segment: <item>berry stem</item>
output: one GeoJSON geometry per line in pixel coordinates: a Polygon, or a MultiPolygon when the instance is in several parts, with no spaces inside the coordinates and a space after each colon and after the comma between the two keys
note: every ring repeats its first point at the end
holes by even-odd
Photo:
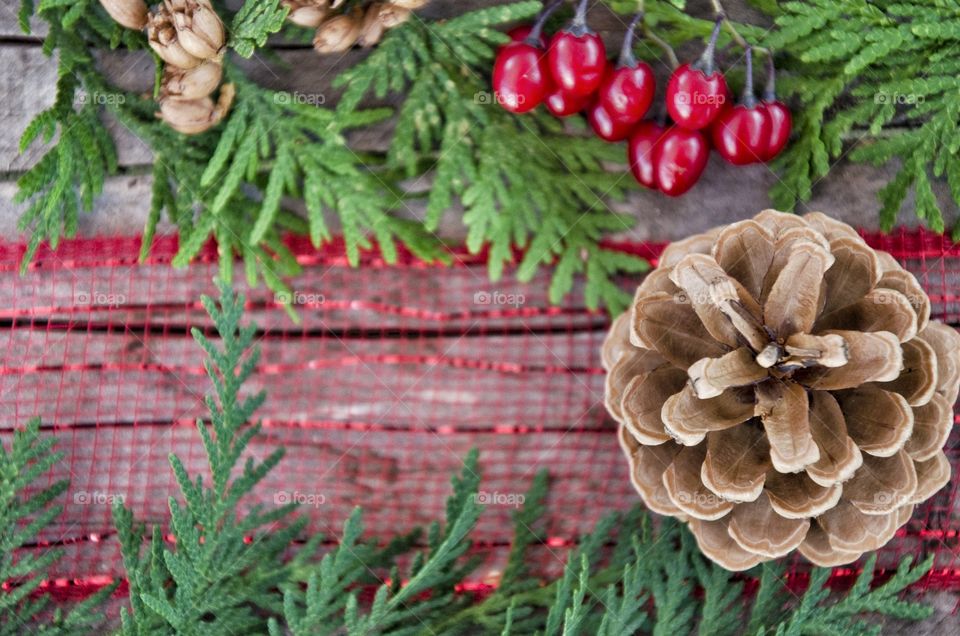
{"type": "Polygon", "coordinates": [[[748,45],[745,49],[745,55],[746,75],[743,96],[741,101],[743,106],[747,108],[754,108],[756,105],[756,98],[754,93],[752,53],[753,51],[752,47],[748,45]]]}
{"type": "Polygon", "coordinates": [[[591,32],[586,20],[588,0],[581,0],[577,6],[573,20],[566,30],[578,37],[582,36],[591,32]]]}
{"type": "Polygon", "coordinates": [[[716,46],[723,20],[722,16],[718,15],[715,21],[713,29],[707,45],[699,61],[697,62],[697,66],[703,71],[705,75],[709,76],[714,73],[715,55],[716,46]]]}
{"type": "Polygon", "coordinates": [[[525,38],[524,43],[539,48],[542,31],[546,21],[563,3],[563,0],[554,0],[553,2],[545,6],[537,17],[533,27],[527,37],[525,38]]]}
{"type": "Polygon", "coordinates": [[[633,18],[629,24],[623,43],[618,62],[618,67],[630,67],[632,68],[637,66],[637,61],[633,52],[633,48],[635,39],[635,33],[637,25],[643,21],[643,12],[638,12],[633,18]]]}
{"type": "Polygon", "coordinates": [[[644,37],[650,40],[663,50],[668,59],[669,66],[671,71],[675,70],[679,65],[679,61],[674,50],[666,41],[659,37],[644,23],[641,25],[644,37]]]}
{"type": "MultiPolygon", "coordinates": [[[[734,24],[727,17],[726,12],[719,0],[711,0],[711,4],[717,16],[717,19],[722,21],[723,25],[726,27],[732,38],[741,48],[745,49],[750,46],[737,30],[734,24]]],[[[754,49],[760,53],[769,57],[771,53],[769,50],[763,47],[755,46],[754,49]]]]}
{"type": "Polygon", "coordinates": [[[773,59],[772,50],[766,58],[767,76],[763,97],[763,101],[768,102],[773,102],[777,100],[775,88],[775,69],[773,59]]]}

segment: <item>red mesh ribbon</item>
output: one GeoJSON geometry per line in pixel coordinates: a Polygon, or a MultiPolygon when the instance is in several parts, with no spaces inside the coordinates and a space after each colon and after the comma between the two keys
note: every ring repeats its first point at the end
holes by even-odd
{"type": "MultiPolygon", "coordinates": [[[[284,460],[247,503],[302,500],[313,531],[335,538],[352,507],[364,506],[367,532],[385,538],[441,518],[450,479],[471,447],[481,449],[482,493],[489,504],[475,535],[485,560],[478,582],[495,582],[511,537],[510,514],[538,468],[547,467],[552,477],[544,544],[536,550],[545,576],[557,574],[575,537],[589,530],[603,513],[638,503],[602,402],[603,376],[598,353],[609,318],[584,308],[578,288],[558,307],[547,302],[548,272],[523,285],[509,275],[497,283],[488,282],[484,257],[454,251],[454,268],[427,266],[406,253],[393,268],[367,253],[362,268],[348,268],[340,244],[317,251],[303,240],[289,242],[305,271],[291,283],[302,324],[294,325],[267,289],[248,290],[248,318],[259,324],[262,361],[248,390],[267,389],[263,434],[251,444],[251,452],[261,458],[282,443],[288,450],[284,460]]],[[[50,479],[71,479],[63,515],[28,550],[62,546],[68,555],[55,566],[55,590],[69,581],[90,585],[121,573],[118,545],[112,538],[110,503],[121,496],[140,519],[162,523],[167,517],[166,497],[177,489],[166,458],[176,452],[192,474],[204,467],[203,450],[193,422],[206,414],[201,399],[209,386],[190,327],[211,327],[198,298],[214,292],[216,249],[209,245],[189,270],[170,268],[176,240],[159,238],[147,263],[138,265],[139,237],[68,240],[54,252],[42,247],[25,278],[16,274],[24,246],[0,243],[0,438],[8,445],[12,428],[37,414],[55,432],[66,455],[50,479]]],[[[915,511],[914,517],[880,553],[879,564],[888,569],[904,555],[935,554],[936,570],[922,584],[939,588],[960,587],[956,480],[915,511]]],[[[960,324],[960,250],[942,237],[925,231],[902,231],[888,236],[866,235],[867,241],[904,262],[931,295],[934,317],[960,324]]],[[[655,258],[662,244],[615,244],[621,249],[655,258]]],[[[953,433],[947,454],[956,472],[960,439],[953,433]]],[[[807,567],[799,557],[790,563],[793,578],[802,582],[807,567]]],[[[836,571],[840,581],[856,568],[836,571]]]]}

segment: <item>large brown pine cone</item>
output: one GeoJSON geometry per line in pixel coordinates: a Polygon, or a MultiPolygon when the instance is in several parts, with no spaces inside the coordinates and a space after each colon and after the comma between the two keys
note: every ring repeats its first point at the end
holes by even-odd
{"type": "Polygon", "coordinates": [[[817,212],[801,217],[768,210],[755,217],[672,244],[637,291],[631,310],[616,320],[603,347],[607,408],[620,425],[620,442],[629,459],[633,483],[650,510],[687,520],[704,554],[730,570],[742,570],[797,549],[812,562],[824,566],[842,565],[884,545],[909,518],[916,503],[926,500],[950,480],[950,466],[942,449],[951,428],[960,379],[960,337],[952,328],[930,320],[930,301],[916,280],[889,255],[870,248],[851,227],[817,212]]]}

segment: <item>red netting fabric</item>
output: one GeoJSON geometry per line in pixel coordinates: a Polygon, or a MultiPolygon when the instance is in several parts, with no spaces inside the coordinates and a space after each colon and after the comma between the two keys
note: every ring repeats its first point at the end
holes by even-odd
{"type": "MultiPolygon", "coordinates": [[[[559,307],[547,302],[548,273],[522,285],[509,275],[497,283],[488,282],[484,258],[456,252],[454,268],[429,267],[406,255],[399,266],[388,266],[368,254],[361,269],[347,266],[340,244],[318,251],[295,239],[290,244],[305,269],[291,284],[302,324],[292,323],[269,290],[247,289],[249,319],[258,323],[262,361],[248,390],[267,390],[263,434],[251,444],[251,453],[262,458],[280,443],[288,448],[285,459],[247,503],[301,500],[313,531],[335,538],[353,506],[363,506],[368,534],[386,538],[441,518],[450,479],[471,447],[481,449],[482,492],[490,503],[477,528],[478,551],[487,558],[479,576],[492,575],[504,562],[511,534],[510,512],[537,470],[546,466],[552,477],[545,541],[539,550],[544,575],[559,572],[569,546],[606,512],[637,504],[611,421],[603,410],[603,376],[598,353],[609,319],[584,307],[578,289],[559,307]]],[[[215,250],[212,246],[186,271],[169,266],[176,240],[159,239],[149,263],[137,264],[139,237],[69,240],[55,252],[42,249],[24,278],[16,273],[24,246],[0,243],[0,438],[7,445],[13,428],[38,414],[66,454],[50,479],[70,478],[64,513],[28,551],[60,544],[68,555],[55,566],[60,583],[91,585],[122,573],[118,547],[112,536],[110,503],[121,496],[141,520],[163,523],[167,516],[167,496],[177,489],[166,458],[176,452],[192,473],[204,467],[203,449],[193,423],[206,412],[201,399],[209,386],[190,327],[211,328],[198,298],[214,292],[215,250]]],[[[904,554],[936,554],[936,570],[923,584],[939,587],[960,586],[956,479],[928,502],[880,553],[880,566],[890,567],[904,554]]],[[[930,293],[935,317],[960,325],[960,250],[939,236],[923,231],[902,231],[889,236],[867,235],[868,242],[902,260],[930,293]]],[[[661,244],[618,244],[619,248],[655,257],[661,244]]],[[[956,474],[960,457],[960,435],[952,434],[947,450],[956,474]]],[[[791,569],[800,578],[807,566],[797,557],[791,569]]]]}

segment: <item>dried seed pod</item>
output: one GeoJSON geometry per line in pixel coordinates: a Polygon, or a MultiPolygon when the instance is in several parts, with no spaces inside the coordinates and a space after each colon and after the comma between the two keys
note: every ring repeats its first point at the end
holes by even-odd
{"type": "Polygon", "coordinates": [[[177,32],[177,38],[183,48],[191,55],[202,60],[216,59],[220,57],[225,46],[226,39],[224,25],[208,0],[164,0],[164,6],[171,17],[172,23],[177,32]]]}
{"type": "Polygon", "coordinates": [[[381,18],[381,14],[383,10],[387,5],[381,2],[375,2],[368,7],[364,14],[363,22],[360,35],[357,42],[361,47],[367,48],[372,46],[379,42],[387,28],[381,18]]]}
{"type": "Polygon", "coordinates": [[[161,90],[160,97],[161,101],[170,98],[174,99],[191,100],[207,97],[212,94],[220,83],[222,75],[222,66],[215,61],[208,60],[191,69],[183,69],[170,65],[165,66],[161,83],[161,90]]]}
{"type": "Polygon", "coordinates": [[[368,7],[364,15],[363,24],[358,42],[359,46],[368,47],[375,45],[382,37],[385,31],[399,25],[409,19],[411,12],[407,9],[397,7],[389,3],[375,2],[368,7]]]}
{"type": "Polygon", "coordinates": [[[287,18],[292,23],[302,27],[311,28],[316,28],[324,21],[329,14],[331,9],[329,0],[283,0],[282,5],[290,8],[287,18]]]}
{"type": "Polygon", "coordinates": [[[147,24],[148,8],[143,0],[100,0],[100,3],[114,21],[127,28],[138,30],[142,30],[147,24]]]}
{"type": "Polygon", "coordinates": [[[147,31],[148,43],[157,55],[167,64],[184,69],[189,69],[199,65],[204,61],[185,50],[180,41],[178,32],[173,22],[172,16],[162,3],[156,8],[155,12],[148,14],[147,31]]]}
{"type": "Polygon", "coordinates": [[[909,518],[915,505],[930,497],[950,480],[950,466],[942,450],[952,425],[952,406],[960,390],[960,334],[930,317],[930,302],[916,280],[891,257],[874,251],[848,226],[817,212],[802,217],[766,210],[756,217],[675,243],[664,252],[657,267],[638,289],[630,312],[616,319],[601,352],[607,373],[606,407],[621,426],[621,444],[630,462],[632,482],[651,510],[687,520],[704,554],[730,570],[740,570],[796,550],[820,566],[846,564],[885,544],[909,518]]]}
{"type": "Polygon", "coordinates": [[[358,6],[354,11],[332,17],[323,22],[317,30],[313,43],[315,50],[322,54],[343,52],[348,50],[355,45],[361,34],[363,23],[363,12],[358,6]]]}
{"type": "Polygon", "coordinates": [[[209,97],[189,100],[168,98],[160,101],[160,111],[157,116],[175,130],[184,134],[192,135],[201,133],[216,125],[225,117],[232,103],[235,92],[233,84],[226,84],[221,87],[219,98],[216,103],[209,97]]]}

